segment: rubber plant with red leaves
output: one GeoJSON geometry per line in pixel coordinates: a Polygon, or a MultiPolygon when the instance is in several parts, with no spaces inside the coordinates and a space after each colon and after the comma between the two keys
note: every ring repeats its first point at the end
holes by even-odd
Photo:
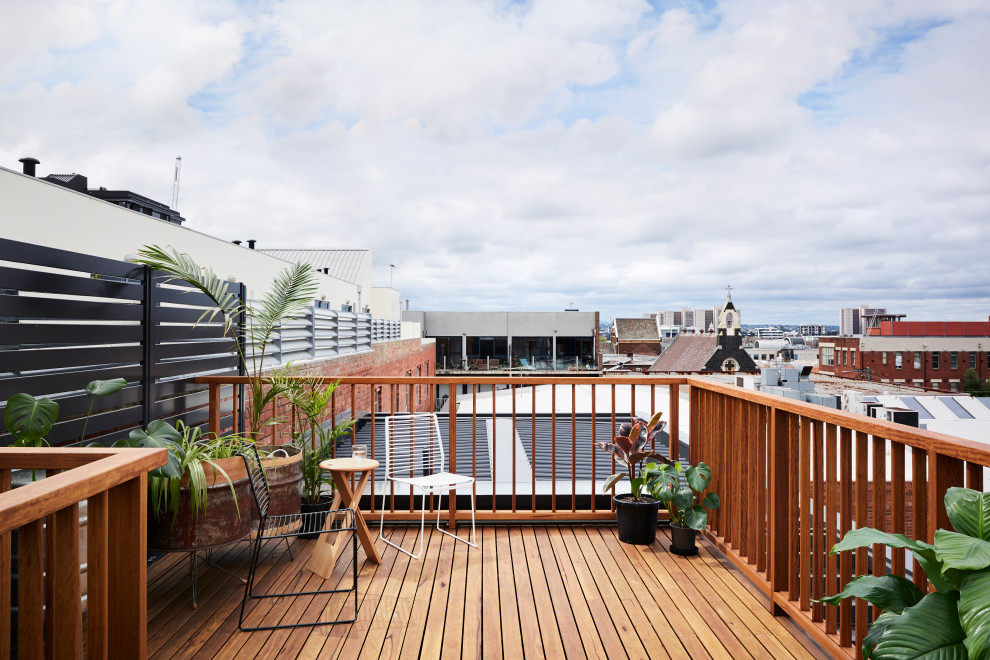
{"type": "Polygon", "coordinates": [[[603,492],[613,488],[615,484],[628,475],[631,483],[631,492],[635,501],[640,501],[643,488],[646,486],[647,480],[642,470],[636,470],[645,459],[655,459],[667,464],[672,464],[666,457],[652,451],[656,439],[666,426],[666,422],[660,421],[663,412],[657,412],[648,422],[640,418],[633,417],[631,422],[623,423],[612,442],[596,442],[598,447],[614,455],[617,461],[625,466],[627,472],[618,472],[608,477],[603,486],[603,492]]]}

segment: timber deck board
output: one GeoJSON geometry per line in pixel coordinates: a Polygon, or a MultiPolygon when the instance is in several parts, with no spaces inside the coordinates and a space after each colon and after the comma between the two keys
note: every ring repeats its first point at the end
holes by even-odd
{"type": "MultiPolygon", "coordinates": [[[[243,589],[241,582],[205,562],[198,569],[198,609],[192,610],[187,554],[169,555],[151,565],[148,574],[148,653],[150,658],[395,658],[518,657],[619,658],[753,657],[762,658],[827,658],[802,631],[766,611],[765,599],[706,539],[699,539],[701,555],[689,559],[668,554],[669,539],[662,528],[652,546],[621,545],[613,526],[531,526],[479,526],[475,550],[427,527],[423,558],[414,560],[377,540],[383,564],[367,563],[359,548],[358,619],[355,623],[277,631],[241,632],[237,625],[243,589]]],[[[272,599],[249,607],[248,622],[290,623],[321,615],[352,612],[354,598],[337,595],[272,599]]],[[[291,560],[284,544],[263,547],[260,588],[319,587],[321,580],[306,569],[313,541],[296,541],[291,560]]],[[[238,575],[246,575],[249,545],[241,543],[214,553],[212,560],[238,575]]],[[[397,526],[385,529],[389,538],[411,549],[417,540],[418,528],[397,526]]],[[[343,586],[350,577],[350,554],[343,553],[329,580],[343,586]]]]}

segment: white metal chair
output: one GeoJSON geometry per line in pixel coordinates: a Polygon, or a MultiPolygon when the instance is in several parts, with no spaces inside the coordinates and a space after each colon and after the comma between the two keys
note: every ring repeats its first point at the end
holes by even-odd
{"type": "Polygon", "coordinates": [[[444,449],[438,419],[435,413],[413,413],[386,417],[385,470],[387,480],[413,487],[422,493],[422,510],[418,552],[414,554],[389,541],[383,535],[386,489],[382,492],[382,514],[379,538],[389,545],[415,559],[422,555],[425,526],[426,498],[428,494],[438,494],[436,527],[439,531],[476,548],[475,523],[475,491],[471,487],[471,502],[472,528],[470,541],[440,528],[440,517],[442,492],[447,491],[450,497],[456,497],[456,488],[473,486],[475,478],[445,472],[444,449]]]}

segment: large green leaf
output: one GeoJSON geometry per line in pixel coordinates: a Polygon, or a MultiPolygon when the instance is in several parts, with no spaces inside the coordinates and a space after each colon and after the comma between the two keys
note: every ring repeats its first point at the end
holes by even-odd
{"type": "Polygon", "coordinates": [[[672,500],[673,505],[679,510],[684,510],[690,507],[694,501],[694,492],[689,488],[680,488],[675,490],[672,500]]]}
{"type": "Polygon", "coordinates": [[[685,472],[686,480],[688,484],[694,491],[699,493],[705,489],[710,481],[712,476],[711,468],[702,461],[698,465],[688,467],[685,472]]]}
{"type": "Polygon", "coordinates": [[[943,569],[941,561],[937,558],[934,546],[920,541],[913,540],[902,534],[893,534],[866,527],[848,531],[841,541],[833,546],[830,554],[862,547],[866,547],[876,544],[883,544],[893,548],[905,548],[911,550],[921,566],[932,585],[939,591],[953,591],[959,586],[944,578],[942,574],[943,569]]]}
{"type": "Polygon", "coordinates": [[[990,568],[978,572],[972,573],[963,580],[960,591],[960,599],[958,603],[958,610],[961,625],[967,636],[965,642],[971,658],[985,659],[990,658],[990,568]]]}
{"type": "Polygon", "coordinates": [[[95,380],[91,381],[86,385],[85,390],[89,396],[103,396],[113,394],[119,391],[127,385],[127,381],[121,378],[106,380],[95,380]]]}
{"type": "Polygon", "coordinates": [[[708,515],[707,510],[698,503],[685,509],[681,509],[686,527],[700,531],[707,525],[708,515]]]}
{"type": "Polygon", "coordinates": [[[706,495],[702,503],[708,509],[712,510],[716,510],[720,508],[720,498],[716,493],[710,492],[706,494],[706,495]]]}
{"type": "Polygon", "coordinates": [[[937,558],[943,562],[945,569],[974,570],[979,570],[990,566],[990,542],[955,532],[938,529],[935,535],[935,549],[937,558]]]}
{"type": "Polygon", "coordinates": [[[948,489],[944,499],[947,514],[954,528],[957,532],[990,542],[990,492],[983,493],[970,489],[954,487],[948,489]]]}
{"type": "Polygon", "coordinates": [[[39,446],[57,420],[59,411],[59,405],[47,397],[37,399],[25,393],[19,393],[11,396],[8,400],[4,415],[4,423],[6,427],[17,439],[13,446],[22,447],[28,447],[39,446]]]}
{"type": "Polygon", "coordinates": [[[958,593],[933,592],[926,595],[918,604],[907,608],[899,615],[890,619],[871,656],[875,660],[906,660],[916,658],[947,660],[966,660],[968,656],[964,642],[965,634],[959,622],[957,607],[958,593]]]}
{"type": "Polygon", "coordinates": [[[915,605],[922,599],[924,595],[913,582],[896,575],[888,575],[880,576],[864,575],[851,580],[839,594],[823,598],[820,601],[837,606],[843,598],[854,597],[862,598],[884,610],[899,614],[907,607],[915,605]]]}
{"type": "Polygon", "coordinates": [[[899,613],[885,611],[870,625],[867,634],[864,638],[862,648],[862,653],[864,660],[870,660],[874,648],[885,632],[888,625],[896,621],[900,617],[899,613]]]}

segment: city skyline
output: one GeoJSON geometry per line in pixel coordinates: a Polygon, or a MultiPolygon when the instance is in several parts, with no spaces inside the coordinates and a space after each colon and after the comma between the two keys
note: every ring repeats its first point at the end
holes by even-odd
{"type": "Polygon", "coordinates": [[[189,2],[11,2],[0,32],[0,166],[17,171],[20,157],[40,158],[39,174],[79,172],[91,183],[168,201],[176,155],[183,159],[178,209],[189,228],[229,240],[257,238],[259,247],[368,247],[375,251],[375,285],[394,284],[413,309],[598,310],[606,318],[721,304],[728,283],[747,324],[838,323],[838,309],[870,303],[918,320],[985,320],[990,312],[990,268],[985,257],[990,209],[990,10],[981,2],[734,2],[545,1],[433,3],[189,2]]]}

